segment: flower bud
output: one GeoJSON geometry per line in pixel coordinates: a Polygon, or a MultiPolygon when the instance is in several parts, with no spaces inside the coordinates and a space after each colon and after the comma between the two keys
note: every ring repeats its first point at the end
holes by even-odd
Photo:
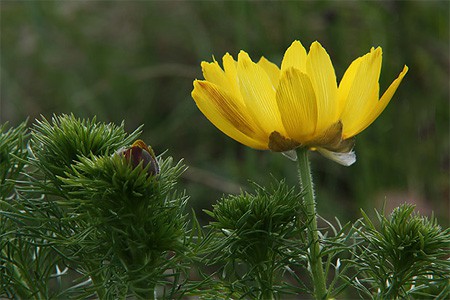
{"type": "Polygon", "coordinates": [[[148,166],[147,172],[149,176],[153,176],[159,174],[159,166],[154,153],[151,147],[147,146],[142,140],[136,140],[129,148],[123,149],[118,152],[123,155],[132,165],[135,169],[142,161],[142,167],[147,168],[148,166]]]}

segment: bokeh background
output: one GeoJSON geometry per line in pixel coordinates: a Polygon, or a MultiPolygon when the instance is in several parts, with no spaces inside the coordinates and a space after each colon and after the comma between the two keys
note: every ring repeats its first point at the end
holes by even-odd
{"type": "Polygon", "coordinates": [[[297,38],[307,47],[315,40],[320,41],[330,54],[339,80],[351,61],[369,51],[372,46],[382,46],[384,55],[380,84],[383,92],[406,64],[411,68],[389,106],[377,121],[357,137],[356,151],[358,160],[352,167],[343,167],[313,153],[311,157],[317,191],[319,212],[328,219],[336,215],[343,221],[355,221],[361,207],[369,213],[385,204],[387,212],[402,202],[416,203],[420,212],[430,215],[433,210],[443,226],[449,223],[449,3],[445,1],[295,1],[255,2],[233,1],[1,1],[0,3],[1,75],[0,121],[17,125],[28,117],[30,123],[41,115],[49,118],[55,113],[73,113],[80,117],[97,117],[99,121],[120,123],[124,119],[128,132],[145,123],[143,139],[159,153],[165,151],[176,159],[183,159],[190,169],[183,176],[181,185],[191,197],[190,203],[203,221],[208,221],[201,209],[208,209],[225,193],[236,193],[251,186],[250,180],[262,185],[268,184],[275,178],[285,178],[293,186],[297,181],[296,165],[279,154],[249,149],[228,138],[207,121],[197,108],[190,95],[194,78],[202,78],[200,64],[202,60],[220,59],[226,51],[236,56],[240,49],[245,49],[255,61],[262,55],[279,64],[286,48],[297,38]]]}

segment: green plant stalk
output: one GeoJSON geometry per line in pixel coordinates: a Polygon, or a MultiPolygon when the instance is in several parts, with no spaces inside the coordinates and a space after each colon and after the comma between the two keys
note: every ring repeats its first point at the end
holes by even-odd
{"type": "Polygon", "coordinates": [[[314,288],[314,295],[316,299],[325,299],[327,292],[324,272],[320,255],[320,249],[317,225],[317,218],[314,192],[313,188],[312,175],[310,170],[310,166],[308,158],[308,149],[302,147],[297,150],[298,162],[298,167],[300,184],[305,193],[304,198],[305,205],[306,205],[308,221],[308,229],[309,259],[314,288]]]}
{"type": "Polygon", "coordinates": [[[106,293],[103,276],[100,275],[102,274],[96,274],[92,273],[91,275],[90,273],[90,277],[92,281],[92,282],[96,288],[96,292],[98,297],[98,299],[105,299],[106,297],[106,293]]]}
{"type": "Polygon", "coordinates": [[[272,267],[268,268],[262,268],[260,267],[258,271],[259,276],[258,277],[258,282],[261,289],[260,299],[269,300],[270,300],[274,299],[273,290],[273,269],[272,267]]]}

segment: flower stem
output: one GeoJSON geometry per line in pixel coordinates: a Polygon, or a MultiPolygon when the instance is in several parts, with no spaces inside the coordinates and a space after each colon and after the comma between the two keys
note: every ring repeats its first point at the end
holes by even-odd
{"type": "Polygon", "coordinates": [[[314,294],[316,299],[325,299],[327,292],[325,279],[320,252],[317,224],[317,218],[312,178],[308,156],[308,148],[299,148],[297,151],[299,176],[300,180],[300,184],[305,193],[304,200],[307,209],[308,225],[309,262],[311,270],[314,288],[314,294]]]}

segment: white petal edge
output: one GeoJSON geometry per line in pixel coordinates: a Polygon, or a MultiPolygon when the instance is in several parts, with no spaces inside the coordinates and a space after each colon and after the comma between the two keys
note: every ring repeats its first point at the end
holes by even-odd
{"type": "Polygon", "coordinates": [[[297,161],[298,157],[297,156],[297,152],[294,150],[289,150],[287,151],[281,152],[281,154],[292,161],[297,161]]]}
{"type": "Polygon", "coordinates": [[[349,166],[356,162],[356,155],[354,151],[353,150],[347,153],[332,152],[323,148],[317,148],[317,151],[325,157],[344,166],[349,166]]]}

